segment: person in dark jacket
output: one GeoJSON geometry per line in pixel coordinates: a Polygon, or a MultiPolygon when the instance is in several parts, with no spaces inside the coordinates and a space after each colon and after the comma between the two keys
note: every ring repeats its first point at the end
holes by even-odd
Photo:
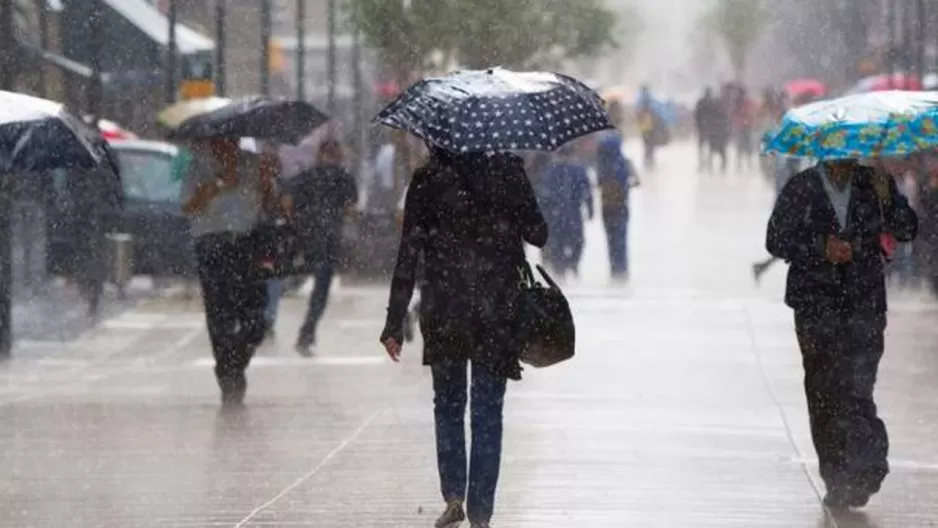
{"type": "MultiPolygon", "coordinates": [[[[607,237],[611,276],[614,281],[625,281],[628,277],[628,245],[629,199],[630,189],[640,183],[632,163],[622,153],[622,137],[618,131],[609,131],[601,134],[598,140],[596,171],[598,184],[600,188],[602,217],[607,237]]],[[[587,193],[592,192],[587,185],[587,193]]]]}
{"type": "Polygon", "coordinates": [[[768,224],[766,246],[769,253],[790,263],[785,301],[794,310],[796,331],[802,354],[811,431],[820,466],[820,473],[828,489],[824,504],[837,509],[861,507],[878,491],[888,471],[888,441],[885,425],[878,416],[873,394],[879,363],[883,353],[887,309],[884,270],[884,235],[906,242],[916,238],[918,219],[890,176],[883,171],[861,166],[856,161],[842,160],[821,163],[794,176],[780,193],[768,224]]]}
{"type": "Polygon", "coordinates": [[[511,154],[480,154],[454,155],[436,149],[427,165],[415,171],[405,199],[403,234],[392,282],[386,325],[380,339],[392,360],[400,360],[404,318],[415,286],[415,276],[419,258],[423,255],[420,325],[425,344],[423,362],[432,368],[438,463],[442,494],[447,506],[436,527],[453,527],[468,517],[472,527],[487,527],[493,512],[500,462],[502,431],[502,410],[507,379],[520,379],[520,342],[515,315],[518,299],[519,266],[525,262],[524,241],[542,248],[547,240],[547,227],[521,159],[511,154]],[[468,392],[471,396],[472,435],[471,454],[467,472],[465,413],[468,392]],[[467,363],[472,362],[471,381],[467,383],[467,363]]]}
{"type": "Polygon", "coordinates": [[[695,106],[693,115],[697,135],[698,151],[698,168],[702,169],[709,158],[709,142],[714,114],[717,105],[720,104],[713,95],[713,91],[710,87],[706,87],[703,95],[697,102],[695,106]]]}
{"type": "Polygon", "coordinates": [[[100,310],[100,301],[110,268],[108,257],[107,234],[116,227],[122,206],[123,196],[119,178],[106,163],[93,169],[74,171],[65,182],[74,207],[71,217],[74,241],[75,275],[76,282],[82,295],[88,303],[89,317],[96,318],[100,310]]]}
{"type": "Polygon", "coordinates": [[[573,148],[568,146],[561,149],[557,160],[548,167],[543,179],[543,189],[542,200],[546,211],[552,237],[546,255],[546,261],[562,278],[569,271],[577,276],[585,244],[584,227],[584,205],[588,219],[592,220],[594,213],[593,195],[586,165],[576,158],[573,148]]]}
{"type": "Polygon", "coordinates": [[[343,168],[343,150],[338,140],[330,139],[320,144],[316,167],[298,175],[291,180],[289,190],[298,233],[307,253],[315,259],[314,287],[309,300],[308,309],[297,340],[296,349],[302,355],[311,357],[316,340],[316,333],[319,322],[325,310],[339,257],[343,219],[358,202],[358,188],[354,177],[343,168]]]}

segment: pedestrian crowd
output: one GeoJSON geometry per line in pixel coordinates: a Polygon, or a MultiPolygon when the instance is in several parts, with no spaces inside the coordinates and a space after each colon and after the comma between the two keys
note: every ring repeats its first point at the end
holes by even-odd
{"type": "MultiPolygon", "coordinates": [[[[628,280],[629,195],[640,182],[636,169],[623,152],[622,111],[573,78],[549,74],[523,74],[497,68],[420,81],[377,114],[378,122],[420,138],[425,153],[415,157],[389,140],[375,158],[377,187],[398,190],[398,165],[407,173],[385,325],[378,339],[391,360],[398,362],[418,320],[423,343],[422,363],[431,369],[437,464],[444,507],[436,528],[455,528],[468,519],[472,528],[488,528],[493,514],[502,453],[503,409],[508,382],[522,379],[524,366],[548,367],[574,356],[575,331],[569,306],[555,279],[579,275],[585,240],[585,222],[600,214],[606,234],[612,280],[628,280]],[[542,249],[541,283],[535,279],[525,246],[542,249]],[[466,409],[471,417],[469,442],[466,437],[466,409]]],[[[733,144],[737,170],[753,172],[758,165],[756,139],[764,131],[763,150],[780,157],[763,168],[775,178],[778,195],[767,225],[765,245],[771,259],[755,265],[758,276],[774,261],[789,264],[784,302],[793,310],[794,328],[803,361],[810,428],[826,489],[825,504],[836,511],[866,506],[889,472],[887,431],[873,398],[887,323],[886,275],[895,267],[901,275],[914,257],[921,216],[927,225],[938,209],[938,187],[931,155],[920,148],[927,138],[902,134],[938,126],[938,101],[902,92],[884,99],[847,98],[813,103],[768,91],[757,105],[744,86],[729,83],[716,95],[708,88],[695,107],[700,169],[711,171],[715,156],[726,171],[728,145],[733,144]],[[895,128],[895,108],[906,108],[904,128],[895,128]],[[853,134],[858,124],[879,133],[853,134]]],[[[294,346],[299,355],[314,356],[320,324],[339,263],[343,223],[358,210],[359,189],[340,139],[327,136],[318,144],[314,161],[288,180],[272,146],[296,141],[329,120],[310,104],[257,99],[194,115],[178,126],[172,138],[185,145],[191,158],[180,185],[180,205],[189,220],[210,341],[223,407],[239,408],[247,395],[247,370],[259,345],[272,334],[285,279],[312,277],[314,285],[294,346]],[[255,138],[255,149],[245,148],[242,138],[255,138]]],[[[650,89],[644,86],[634,107],[647,172],[655,170],[657,150],[670,142],[670,127],[650,89]]],[[[87,209],[79,216],[86,256],[100,256],[105,210],[87,209]]],[[[119,202],[106,178],[74,177],[67,182],[87,202],[119,202]]],[[[91,270],[106,268],[90,259],[82,286],[96,305],[102,279],[91,270]]],[[[114,173],[104,151],[86,150],[85,170],[114,173]]],[[[938,237],[924,227],[926,246],[938,237]]]]}

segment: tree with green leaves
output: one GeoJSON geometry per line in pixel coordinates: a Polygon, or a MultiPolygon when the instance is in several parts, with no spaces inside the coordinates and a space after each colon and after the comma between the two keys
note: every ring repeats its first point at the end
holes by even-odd
{"type": "Polygon", "coordinates": [[[767,5],[766,0],[717,0],[704,16],[703,23],[706,28],[721,39],[728,54],[736,76],[739,81],[745,73],[750,51],[763,33],[770,19],[770,12],[767,5]]]}
{"type": "Polygon", "coordinates": [[[613,36],[617,29],[617,15],[608,9],[603,0],[514,0],[509,2],[502,0],[346,0],[352,22],[358,26],[368,43],[399,69],[420,70],[436,52],[469,68],[479,68],[497,65],[518,68],[526,68],[599,53],[618,44],[613,36]]]}

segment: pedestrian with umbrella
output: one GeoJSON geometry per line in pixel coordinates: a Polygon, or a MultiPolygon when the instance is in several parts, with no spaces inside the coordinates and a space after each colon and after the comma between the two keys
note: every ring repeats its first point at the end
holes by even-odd
{"type": "Polygon", "coordinates": [[[241,405],[247,386],[245,373],[257,347],[264,339],[266,327],[265,310],[267,304],[266,277],[260,268],[259,255],[261,227],[267,213],[276,207],[275,176],[277,169],[275,157],[268,155],[257,156],[240,149],[240,138],[296,142],[327,120],[326,116],[310,105],[301,102],[251,98],[233,102],[211,111],[189,117],[172,132],[171,137],[190,142],[194,151],[194,159],[184,177],[181,193],[182,210],[191,218],[191,231],[196,241],[196,255],[209,335],[216,363],[215,370],[224,405],[241,405]]]}
{"type": "MultiPolygon", "coordinates": [[[[123,205],[118,168],[107,145],[98,130],[70,113],[60,103],[16,93],[0,91],[0,170],[7,180],[3,185],[9,190],[9,179],[17,175],[37,174],[59,169],[69,170],[67,184],[72,191],[87,190],[84,209],[94,211],[78,219],[77,223],[93,232],[78,241],[86,244],[77,256],[84,264],[78,273],[88,280],[79,281],[89,299],[91,313],[96,313],[103,277],[100,273],[108,268],[95,258],[103,255],[103,226],[95,221],[102,218],[104,212],[114,213],[123,205]]],[[[0,270],[4,270],[0,283],[0,323],[9,332],[11,271],[9,247],[9,242],[0,253],[0,270]]],[[[10,213],[8,209],[0,212],[0,218],[9,223],[10,213]]],[[[11,204],[7,203],[1,206],[9,209],[11,204]]],[[[9,231],[9,224],[1,228],[9,231]]]]}
{"type": "Polygon", "coordinates": [[[547,226],[520,157],[503,151],[530,150],[552,151],[580,136],[611,127],[599,96],[580,82],[559,74],[514,72],[498,68],[481,71],[463,71],[418,82],[377,115],[378,122],[410,132],[425,141],[431,149],[430,161],[414,172],[405,200],[402,240],[392,282],[386,323],[380,339],[391,359],[400,361],[405,319],[414,287],[418,262],[424,258],[420,318],[425,343],[423,361],[432,370],[438,469],[446,508],[435,524],[438,528],[456,528],[467,516],[473,528],[490,527],[501,458],[502,414],[507,379],[520,379],[519,358],[522,346],[517,318],[519,267],[526,266],[524,242],[543,248],[547,240],[547,226]],[[465,417],[467,399],[471,399],[471,453],[467,459],[465,417]],[[473,367],[467,381],[469,362],[473,367]]]}
{"type": "Polygon", "coordinates": [[[767,227],[766,244],[768,252],[790,264],[785,301],[794,311],[796,333],[802,354],[811,431],[827,493],[823,503],[835,510],[863,507],[878,490],[889,470],[887,433],[872,396],[883,351],[887,307],[884,266],[898,242],[912,242],[919,228],[916,215],[878,160],[873,168],[861,165],[857,159],[901,156],[933,146],[938,139],[938,96],[920,92],[881,92],[813,103],[788,112],[777,130],[764,143],[765,152],[819,159],[818,163],[792,177],[779,195],[767,227]]]}

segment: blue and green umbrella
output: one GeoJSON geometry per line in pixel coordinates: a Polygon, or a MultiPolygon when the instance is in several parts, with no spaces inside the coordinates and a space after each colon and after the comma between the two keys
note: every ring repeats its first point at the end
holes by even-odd
{"type": "Polygon", "coordinates": [[[763,137],[762,150],[765,154],[825,160],[900,157],[938,147],[938,92],[885,91],[859,94],[807,104],[787,112],[778,127],[763,137]]]}

